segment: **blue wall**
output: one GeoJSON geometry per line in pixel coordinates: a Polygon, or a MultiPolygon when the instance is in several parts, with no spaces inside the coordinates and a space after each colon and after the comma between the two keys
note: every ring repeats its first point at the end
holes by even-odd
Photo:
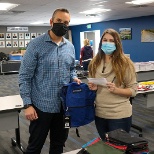
{"type": "Polygon", "coordinates": [[[87,29],[86,24],[84,25],[71,26],[70,29],[72,32],[72,40],[75,47],[76,53],[76,59],[79,59],[80,51],[80,32],[87,31],[100,30],[102,35],[102,33],[103,31],[108,28],[112,28],[118,31],[119,31],[119,28],[132,28],[132,39],[130,40],[122,40],[123,47],[124,51],[126,54],[130,54],[131,58],[134,62],[139,62],[154,61],[154,42],[141,42],[141,30],[146,29],[154,29],[154,14],[153,16],[149,16],[134,18],[125,19],[108,21],[107,22],[91,23],[92,27],[91,29],[87,29]]]}

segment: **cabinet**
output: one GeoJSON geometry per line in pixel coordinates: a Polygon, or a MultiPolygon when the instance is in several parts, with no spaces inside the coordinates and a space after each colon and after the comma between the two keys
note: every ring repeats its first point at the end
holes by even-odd
{"type": "Polygon", "coordinates": [[[0,64],[0,68],[1,72],[0,70],[1,74],[14,72],[18,72],[20,67],[21,61],[1,61],[0,64]]]}

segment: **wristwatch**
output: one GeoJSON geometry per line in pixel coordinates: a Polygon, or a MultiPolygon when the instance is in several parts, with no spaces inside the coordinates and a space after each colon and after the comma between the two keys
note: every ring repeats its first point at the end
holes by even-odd
{"type": "Polygon", "coordinates": [[[26,109],[30,107],[31,106],[33,105],[30,104],[26,104],[25,106],[24,104],[24,109],[26,109]]]}

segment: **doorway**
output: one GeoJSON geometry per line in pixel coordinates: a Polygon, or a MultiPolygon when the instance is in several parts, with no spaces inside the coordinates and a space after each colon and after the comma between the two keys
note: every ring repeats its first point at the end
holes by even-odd
{"type": "Polygon", "coordinates": [[[85,45],[83,43],[84,39],[89,39],[91,47],[93,48],[94,54],[95,56],[97,54],[99,45],[100,37],[100,30],[95,30],[93,31],[88,31],[80,32],[80,46],[81,44],[80,48],[81,48],[85,45]]]}

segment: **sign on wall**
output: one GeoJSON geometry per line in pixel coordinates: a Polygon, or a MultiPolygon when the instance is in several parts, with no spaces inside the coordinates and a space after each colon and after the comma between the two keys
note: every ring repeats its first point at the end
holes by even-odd
{"type": "Polygon", "coordinates": [[[7,32],[16,32],[21,31],[19,32],[24,32],[28,31],[28,27],[7,27],[7,32]]]}

